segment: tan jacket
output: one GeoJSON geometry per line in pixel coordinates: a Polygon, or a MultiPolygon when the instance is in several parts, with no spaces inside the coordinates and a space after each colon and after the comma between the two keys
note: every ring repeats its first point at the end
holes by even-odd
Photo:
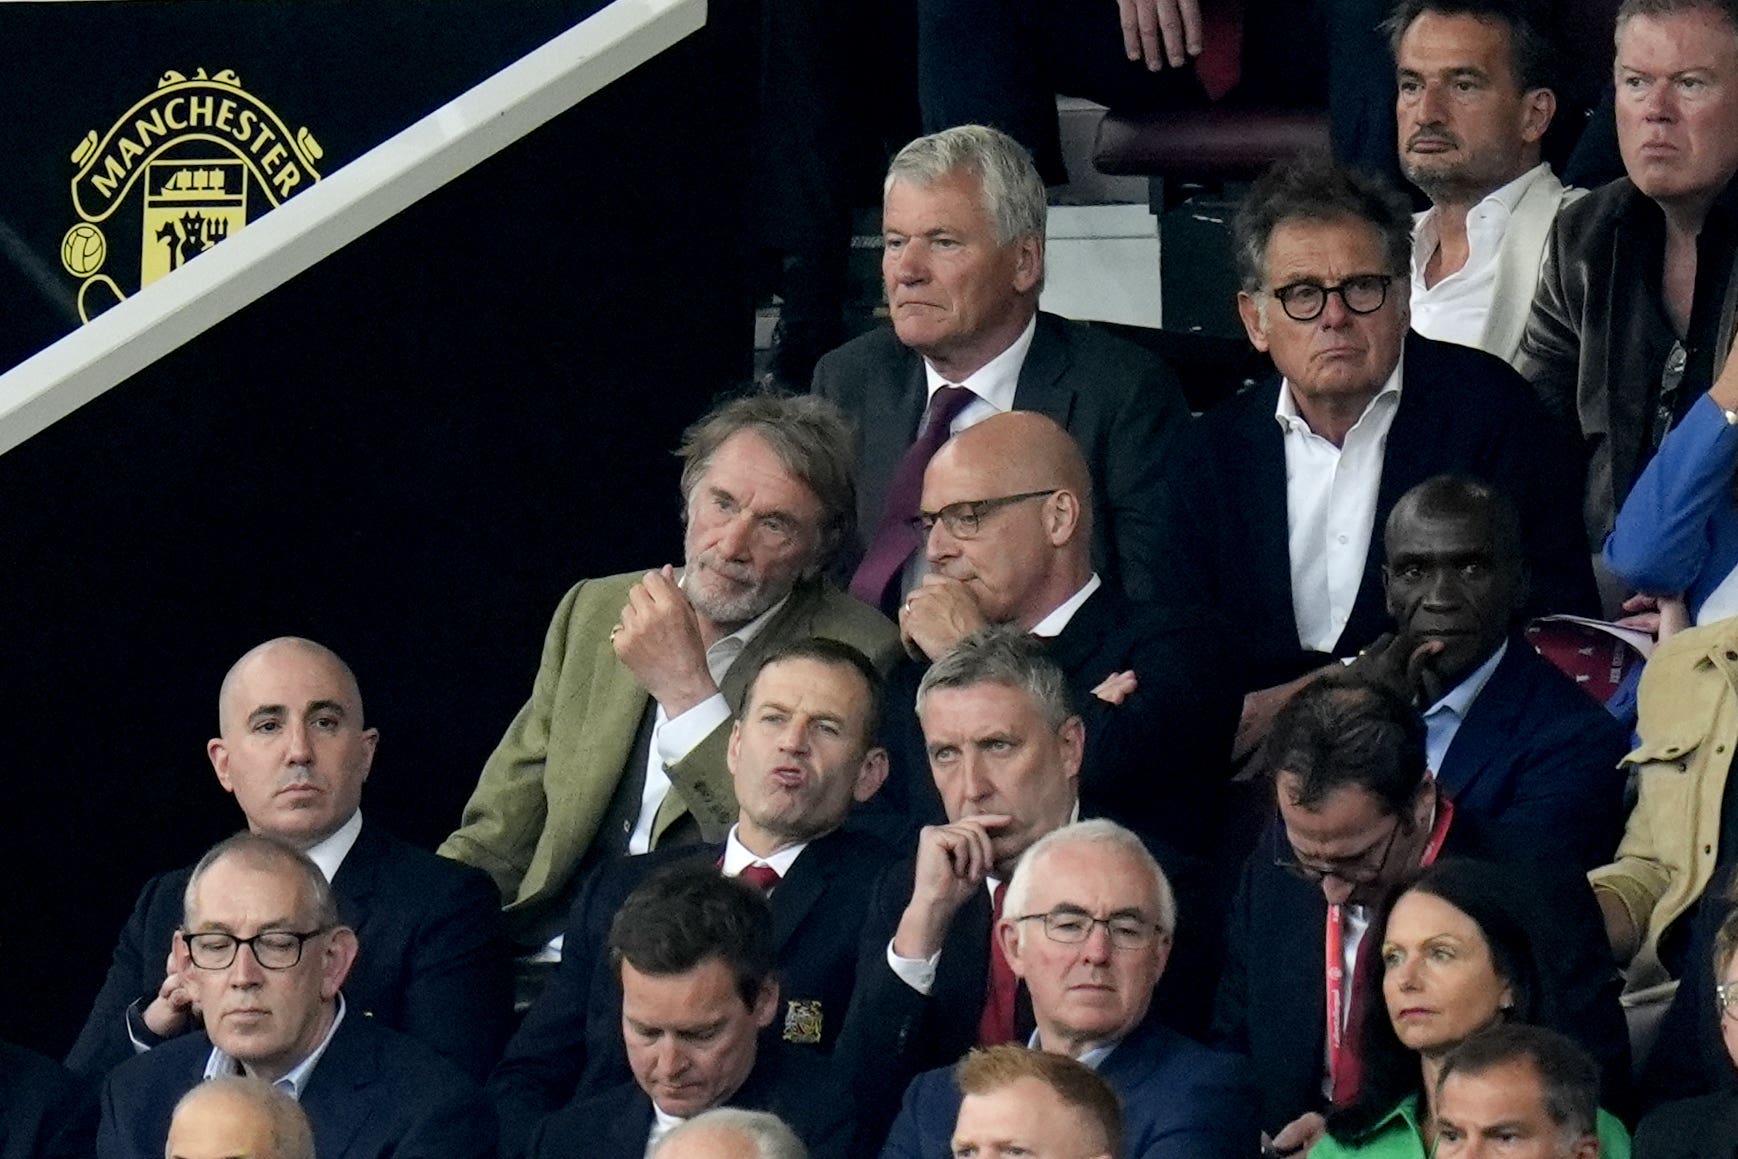
{"type": "MultiPolygon", "coordinates": [[[[502,892],[509,928],[521,938],[547,923],[551,907],[561,902],[620,781],[649,697],[615,655],[608,636],[641,572],[579,583],[566,594],[551,620],[532,694],[488,760],[456,830],[438,852],[489,872],[502,892]]],[[[885,673],[900,654],[896,628],[876,611],[829,586],[804,581],[734,661],[720,687],[734,714],[758,661],[778,645],[815,636],[835,639],[859,648],[885,673]]],[[[676,765],[666,766],[673,788],[655,818],[653,845],[676,818],[691,812],[708,840],[722,841],[738,810],[725,758],[730,722],[725,722],[676,765]]]]}
{"type": "Polygon", "coordinates": [[[1594,890],[1617,896],[1641,935],[1635,945],[1615,947],[1620,961],[1634,953],[1627,976],[1630,991],[1667,981],[1669,974],[1657,955],[1662,934],[1698,901],[1713,874],[1726,778],[1738,740],[1738,617],[1683,632],[1662,644],[1647,664],[1640,688],[1640,744],[1623,762],[1639,772],[1639,795],[1614,862],[1589,874],[1594,890]]]}

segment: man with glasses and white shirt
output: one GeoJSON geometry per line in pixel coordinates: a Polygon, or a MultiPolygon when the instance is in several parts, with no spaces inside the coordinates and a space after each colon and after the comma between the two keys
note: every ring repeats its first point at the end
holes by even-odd
{"type": "Polygon", "coordinates": [[[1279,374],[1220,406],[1194,425],[1174,483],[1182,501],[1174,582],[1224,613],[1250,666],[1238,753],[1253,751],[1287,697],[1327,661],[1363,649],[1386,628],[1381,529],[1391,507],[1409,488],[1437,474],[1456,473],[1482,479],[1511,497],[1520,512],[1524,554],[1532,579],[1530,611],[1594,611],[1594,586],[1577,519],[1579,479],[1567,430],[1556,427],[1517,372],[1492,355],[1410,333],[1406,286],[1411,250],[1411,218],[1404,200],[1373,180],[1315,157],[1278,165],[1255,184],[1238,215],[1233,236],[1242,284],[1238,308],[1253,346],[1270,355],[1279,374]]]}
{"type": "Polygon", "coordinates": [[[204,1031],[184,1035],[117,1067],[104,1085],[97,1151],[99,1159],[158,1159],[163,1153],[175,1106],[185,1093],[207,1078],[238,1073],[266,1081],[300,1101],[315,1135],[316,1152],[327,1159],[358,1159],[411,1154],[448,1159],[481,1159],[495,1152],[495,1119],[480,1089],[458,1069],[415,1040],[379,1025],[357,1010],[347,1010],[340,989],[360,949],[355,932],[340,922],[333,892],[319,868],[291,845],[245,831],[215,846],[195,867],[187,888],[183,923],[174,943],[175,970],[184,977],[203,1016],[204,1031]]]}
{"type": "MultiPolygon", "coordinates": [[[[1244,1159],[1256,1150],[1255,1094],[1244,1059],[1206,1049],[1149,1017],[1155,988],[1160,985],[1175,936],[1176,912],[1166,876],[1135,834],[1109,821],[1095,820],[1071,824],[1040,839],[1021,858],[1007,889],[1005,910],[995,930],[1012,971],[1029,988],[1035,1027],[1028,1044],[1033,1049],[1065,1055],[1095,1069],[1120,1096],[1124,1111],[1122,1155],[1148,1159],[1186,1155],[1194,1159],[1244,1159]]],[[[924,1072],[911,1083],[882,1159],[923,1159],[946,1152],[962,1099],[952,1066],[924,1072]]]]}
{"type": "Polygon", "coordinates": [[[1368,986],[1380,986],[1379,956],[1362,943],[1374,910],[1419,870],[1448,855],[1500,862],[1513,882],[1517,916],[1538,944],[1551,947],[1541,985],[1599,1059],[1608,1084],[1607,1100],[1620,1095],[1628,1073],[1628,1035],[1618,1001],[1619,982],[1591,889],[1573,865],[1531,859],[1533,851],[1492,839],[1469,814],[1458,813],[1427,771],[1424,721],[1405,697],[1393,690],[1341,672],[1322,677],[1293,697],[1276,722],[1259,762],[1262,772],[1273,776],[1278,816],[1245,864],[1226,927],[1227,954],[1214,1012],[1215,1041],[1252,1058],[1261,1099],[1260,1123],[1277,1155],[1302,1155],[1322,1135],[1324,1108],[1351,1099],[1360,1078],[1353,1019],[1368,986]]]}

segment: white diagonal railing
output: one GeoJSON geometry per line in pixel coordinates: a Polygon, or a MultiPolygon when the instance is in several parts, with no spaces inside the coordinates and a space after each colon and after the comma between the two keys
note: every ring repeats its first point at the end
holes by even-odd
{"type": "Polygon", "coordinates": [[[151,284],[0,376],[0,453],[5,453],[90,401],[702,27],[706,19],[706,0],[615,0],[606,7],[326,177],[171,274],[151,284]]]}

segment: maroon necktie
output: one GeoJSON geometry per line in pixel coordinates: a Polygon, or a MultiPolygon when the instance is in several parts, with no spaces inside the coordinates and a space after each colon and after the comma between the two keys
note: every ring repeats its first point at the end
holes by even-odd
{"type": "Polygon", "coordinates": [[[752,885],[764,894],[768,894],[782,880],[779,872],[768,864],[750,864],[736,874],[739,879],[752,885]]]}
{"type": "Polygon", "coordinates": [[[979,1024],[978,1045],[988,1046],[1014,1042],[1015,1038],[1017,980],[1004,954],[999,935],[999,922],[1003,913],[1003,904],[1007,882],[996,884],[993,897],[989,975],[986,1002],[979,1024]]]}
{"type": "Polygon", "coordinates": [[[908,559],[923,541],[911,522],[919,512],[924,471],[932,457],[948,438],[950,425],[959,412],[977,397],[967,388],[943,385],[932,396],[916,439],[902,457],[890,484],[878,530],[850,584],[851,595],[872,606],[881,607],[891,581],[902,571],[908,559]]]}

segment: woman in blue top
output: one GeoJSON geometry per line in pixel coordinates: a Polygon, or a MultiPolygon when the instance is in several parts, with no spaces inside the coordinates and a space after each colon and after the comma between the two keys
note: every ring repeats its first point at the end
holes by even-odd
{"type": "MultiPolygon", "coordinates": [[[[1382,975],[1379,997],[1371,985],[1353,1024],[1360,1027],[1361,1082],[1354,1101],[1327,1114],[1327,1135],[1310,1152],[1310,1159],[1424,1159],[1432,1153],[1435,1131],[1431,1099],[1442,1057],[1474,1032],[1504,1020],[1547,1026],[1574,1036],[1574,1027],[1560,1025],[1557,997],[1541,988],[1534,947],[1504,899],[1512,886],[1498,866],[1483,862],[1444,860],[1429,869],[1395,901],[1384,921],[1372,922],[1362,954],[1379,953],[1382,975]]],[[[1630,1159],[1629,1134],[1615,1118],[1601,1110],[1597,1130],[1603,1159],[1630,1159]]]]}

